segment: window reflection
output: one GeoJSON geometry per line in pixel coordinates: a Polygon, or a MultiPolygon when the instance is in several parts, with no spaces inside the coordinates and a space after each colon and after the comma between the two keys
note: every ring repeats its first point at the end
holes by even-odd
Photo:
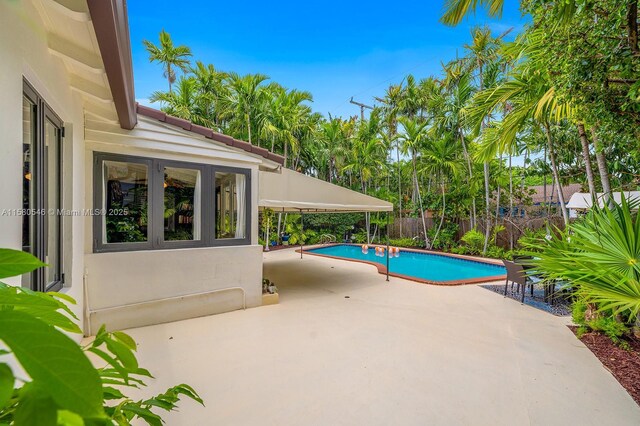
{"type": "MultiPolygon", "coordinates": [[[[23,184],[23,188],[22,205],[24,210],[28,211],[34,208],[34,195],[32,179],[33,175],[33,148],[35,144],[34,119],[34,109],[35,105],[25,96],[23,96],[23,162],[22,178],[23,184]]],[[[22,246],[23,250],[33,254],[31,236],[31,230],[33,226],[33,216],[25,214],[22,218],[22,246]]],[[[22,287],[31,288],[31,273],[27,273],[22,275],[22,287]]]]}
{"type": "Polygon", "coordinates": [[[217,239],[240,238],[245,238],[246,234],[246,176],[242,174],[217,172],[215,175],[216,213],[216,224],[215,235],[217,239]]]}
{"type": "Polygon", "coordinates": [[[46,165],[45,200],[45,208],[47,212],[45,228],[46,230],[45,258],[44,262],[49,265],[45,269],[45,278],[47,283],[54,283],[61,279],[60,263],[61,231],[61,215],[58,213],[61,208],[61,172],[60,168],[61,160],[61,150],[60,129],[47,120],[45,123],[45,146],[44,161],[46,165]]]}
{"type": "Polygon", "coordinates": [[[201,177],[200,170],[169,167],[164,167],[164,241],[189,240],[200,240],[201,206],[201,177]]]}
{"type": "Polygon", "coordinates": [[[104,161],[103,165],[104,187],[105,200],[104,198],[105,217],[103,233],[103,242],[108,243],[135,242],[142,242],[147,241],[148,215],[148,172],[146,164],[112,161],[104,161]]]}

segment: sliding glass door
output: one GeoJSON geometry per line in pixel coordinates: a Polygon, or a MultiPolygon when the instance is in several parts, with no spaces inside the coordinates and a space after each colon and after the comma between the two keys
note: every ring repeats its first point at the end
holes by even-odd
{"type": "Polygon", "coordinates": [[[60,210],[62,206],[62,151],[63,125],[60,119],[29,84],[25,82],[22,107],[23,111],[23,163],[22,242],[23,250],[31,253],[48,265],[22,277],[22,286],[38,291],[56,291],[62,288],[64,280],[62,256],[62,218],[60,210]]]}

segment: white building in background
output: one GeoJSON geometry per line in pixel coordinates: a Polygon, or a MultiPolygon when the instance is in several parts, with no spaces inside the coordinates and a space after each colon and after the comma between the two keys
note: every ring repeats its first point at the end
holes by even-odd
{"type": "MultiPolygon", "coordinates": [[[[150,108],[136,105],[125,0],[23,0],[0,2],[0,200],[0,247],[28,250],[50,265],[10,283],[42,291],[59,290],[78,300],[75,309],[86,334],[93,334],[103,322],[111,329],[135,327],[257,306],[262,303],[262,248],[258,243],[259,182],[263,173],[280,174],[284,159],[266,150],[150,108]]],[[[392,204],[342,188],[332,191],[329,183],[316,181],[314,185],[324,187],[322,200],[306,199],[311,195],[294,189],[308,184],[307,177],[291,172],[281,179],[268,180],[284,186],[277,199],[267,196],[264,206],[290,211],[391,211],[392,204]]]]}
{"type": "MultiPolygon", "coordinates": [[[[591,208],[593,204],[591,195],[588,193],[578,193],[573,194],[566,206],[569,209],[570,217],[574,219],[591,208]]],[[[616,203],[620,204],[623,196],[629,202],[636,203],[640,203],[640,191],[625,191],[623,192],[613,192],[612,194],[613,198],[616,203]]],[[[596,197],[598,204],[602,207],[606,201],[605,193],[597,193],[596,197]]]]}

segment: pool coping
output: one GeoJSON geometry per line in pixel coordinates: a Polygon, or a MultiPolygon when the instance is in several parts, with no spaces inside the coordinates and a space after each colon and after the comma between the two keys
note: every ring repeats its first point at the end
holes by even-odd
{"type": "MultiPolygon", "coordinates": [[[[436,281],[390,272],[388,276],[391,276],[425,284],[441,286],[454,286],[487,283],[497,281],[504,281],[507,276],[506,274],[495,276],[467,279],[444,281],[436,281]]],[[[339,245],[361,246],[361,244],[345,243],[331,243],[329,244],[318,244],[309,246],[302,248],[303,252],[309,255],[354,262],[367,264],[375,266],[380,274],[387,275],[387,270],[385,265],[375,262],[358,259],[354,259],[317,253],[315,253],[311,250],[339,245]]],[[[498,266],[503,266],[503,262],[497,259],[477,258],[477,257],[420,249],[399,247],[401,251],[405,251],[432,255],[450,257],[480,263],[498,266]]],[[[370,244],[369,248],[382,247],[386,248],[386,245],[370,244]]],[[[300,247],[295,252],[300,253],[300,247]]]]}

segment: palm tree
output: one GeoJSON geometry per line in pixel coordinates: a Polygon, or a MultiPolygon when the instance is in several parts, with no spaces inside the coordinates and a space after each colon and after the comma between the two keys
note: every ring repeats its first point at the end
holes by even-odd
{"type": "MultiPolygon", "coordinates": [[[[445,89],[445,95],[441,97],[435,109],[438,111],[435,120],[436,126],[433,128],[440,133],[447,132],[452,132],[455,137],[459,140],[467,166],[468,175],[465,175],[466,184],[470,187],[473,180],[473,169],[471,156],[467,144],[465,131],[467,130],[463,115],[464,109],[468,104],[474,93],[474,87],[472,83],[470,74],[464,70],[462,61],[455,61],[443,67],[446,75],[443,85],[445,89]]],[[[475,228],[477,222],[476,203],[476,194],[472,192],[471,228],[475,228]]]]}
{"type": "Polygon", "coordinates": [[[399,228],[400,239],[403,237],[402,220],[402,187],[401,172],[400,151],[399,140],[397,136],[398,118],[401,111],[401,106],[405,93],[403,89],[402,83],[395,85],[390,85],[387,89],[384,98],[375,98],[384,105],[381,108],[384,115],[389,139],[396,141],[396,161],[398,176],[398,194],[399,228]]]}
{"type": "Polygon", "coordinates": [[[256,115],[264,93],[261,89],[261,84],[270,78],[262,74],[249,74],[242,76],[236,73],[230,73],[228,79],[230,92],[228,98],[229,103],[237,118],[242,118],[243,126],[246,126],[248,142],[253,144],[252,135],[252,124],[257,119],[256,115]]]}
{"type": "Polygon", "coordinates": [[[435,177],[436,182],[439,182],[441,188],[442,202],[442,211],[439,225],[433,238],[431,246],[435,243],[441,230],[444,221],[446,209],[446,186],[449,181],[457,177],[460,171],[461,166],[458,147],[456,141],[450,137],[449,140],[443,138],[426,144],[422,151],[422,158],[424,165],[422,170],[431,174],[435,177]]]}
{"type": "MultiPolygon", "coordinates": [[[[478,6],[484,7],[487,11],[490,17],[499,17],[502,13],[504,5],[504,0],[446,0],[444,8],[445,11],[440,20],[445,24],[454,26],[459,24],[465,16],[475,11],[478,6]]],[[[561,19],[565,21],[575,13],[577,9],[577,0],[564,0],[556,3],[557,16],[561,19]]]]}
{"type": "Polygon", "coordinates": [[[571,107],[557,98],[545,75],[540,70],[525,68],[518,75],[514,75],[511,80],[503,83],[494,89],[489,89],[478,93],[474,99],[474,106],[468,110],[470,118],[477,123],[484,120],[488,113],[508,101],[511,105],[511,109],[496,126],[493,143],[497,150],[504,152],[514,145],[517,134],[527,126],[531,120],[543,129],[545,135],[553,176],[556,187],[558,199],[565,224],[568,225],[569,220],[565,205],[555,152],[552,129],[552,123],[557,123],[562,119],[571,115],[571,107]]]}
{"type": "MultiPolygon", "coordinates": [[[[362,192],[366,194],[369,188],[370,181],[381,171],[387,167],[387,158],[388,147],[385,143],[385,139],[380,135],[383,129],[380,110],[375,108],[371,113],[368,120],[359,120],[358,127],[353,139],[352,151],[349,161],[344,170],[356,171],[360,177],[360,188],[362,192]]],[[[367,235],[367,242],[370,243],[370,214],[367,212],[365,216],[367,235]]]]}
{"type": "Polygon", "coordinates": [[[172,84],[176,79],[175,68],[177,67],[185,73],[189,71],[189,62],[188,58],[192,56],[190,48],[184,45],[174,46],[173,42],[170,36],[166,31],[162,30],[159,35],[160,44],[156,46],[151,42],[143,39],[143,43],[149,55],[150,62],[159,62],[163,67],[163,76],[168,80],[170,93],[172,90],[172,84]]]}
{"type": "Polygon", "coordinates": [[[202,97],[202,93],[198,90],[196,80],[192,77],[181,77],[178,81],[177,90],[172,92],[157,91],[152,93],[150,97],[150,102],[161,102],[163,111],[171,115],[191,121],[196,124],[208,127],[213,127],[210,112],[204,103],[202,97]]]}
{"type": "Polygon", "coordinates": [[[401,118],[400,121],[403,127],[404,132],[399,137],[402,143],[401,147],[403,154],[410,154],[412,165],[414,186],[414,190],[417,195],[422,223],[425,242],[425,248],[430,246],[427,233],[425,216],[422,201],[418,179],[417,170],[417,164],[418,154],[426,142],[427,136],[427,130],[426,132],[427,123],[418,123],[417,121],[406,118],[401,118]]]}
{"type": "MultiPolygon", "coordinates": [[[[492,81],[486,78],[485,72],[487,66],[492,65],[491,70],[495,71],[496,55],[499,39],[493,38],[490,29],[486,27],[484,28],[474,28],[472,31],[472,43],[464,46],[469,52],[469,56],[467,57],[469,69],[477,72],[479,89],[482,90],[491,86],[492,81]]],[[[490,176],[489,161],[485,160],[483,165],[485,189],[485,239],[483,253],[486,253],[490,236],[491,221],[490,214],[490,176]]],[[[483,119],[480,126],[483,131],[486,126],[489,113],[483,119]]],[[[495,73],[490,73],[491,76],[496,77],[495,73]]]]}
{"type": "Polygon", "coordinates": [[[228,76],[226,73],[219,71],[211,64],[206,65],[200,61],[196,61],[196,66],[191,68],[191,74],[195,82],[195,86],[199,93],[198,102],[198,108],[207,115],[212,127],[219,131],[224,132],[225,123],[230,117],[229,111],[224,101],[228,96],[229,92],[228,88],[225,84],[225,80],[228,76]]]}

